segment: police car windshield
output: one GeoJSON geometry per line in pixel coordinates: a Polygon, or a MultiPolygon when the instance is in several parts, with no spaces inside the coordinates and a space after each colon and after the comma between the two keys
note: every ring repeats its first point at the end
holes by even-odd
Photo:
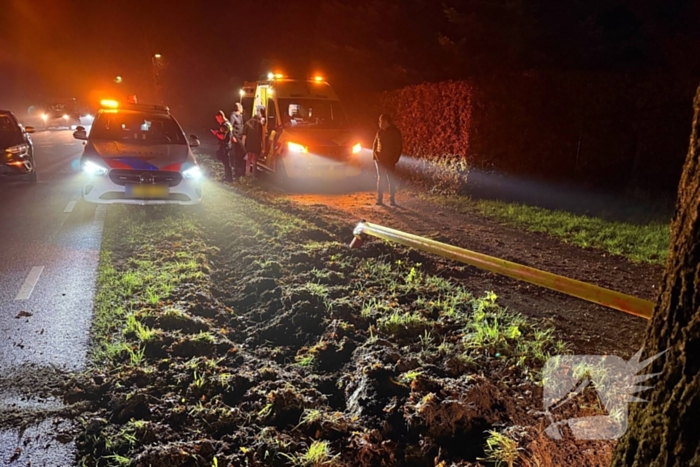
{"type": "Polygon", "coordinates": [[[347,119],[338,101],[329,101],[317,99],[279,99],[280,109],[282,116],[282,122],[285,126],[292,127],[304,127],[328,129],[344,129],[348,127],[347,119]]]}
{"type": "Polygon", "coordinates": [[[187,144],[183,131],[175,120],[168,114],[148,113],[124,110],[116,110],[114,111],[103,111],[94,121],[90,134],[90,139],[120,141],[138,144],[187,144]]]}

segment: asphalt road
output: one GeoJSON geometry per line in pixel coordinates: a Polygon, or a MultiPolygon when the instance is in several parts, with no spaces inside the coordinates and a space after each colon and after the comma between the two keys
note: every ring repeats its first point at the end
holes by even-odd
{"type": "Polygon", "coordinates": [[[74,139],[70,130],[52,130],[32,134],[38,175],[38,183],[0,179],[0,357],[0,414],[11,412],[27,414],[36,413],[35,421],[42,423],[25,431],[9,427],[0,427],[0,465],[63,466],[73,465],[72,445],[56,439],[56,425],[65,422],[45,418],[42,414],[60,405],[60,401],[36,390],[44,383],[67,377],[84,368],[89,341],[89,331],[105,208],[84,203],[80,199],[80,178],[78,162],[82,149],[82,142],[74,139]]]}

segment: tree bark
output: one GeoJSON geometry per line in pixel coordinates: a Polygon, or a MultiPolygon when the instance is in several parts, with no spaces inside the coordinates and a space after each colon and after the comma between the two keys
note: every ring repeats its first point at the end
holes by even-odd
{"type": "Polygon", "coordinates": [[[647,368],[646,374],[662,373],[643,384],[654,387],[638,395],[648,403],[632,404],[628,431],[618,444],[611,467],[685,467],[700,466],[700,142],[700,87],[694,101],[694,115],[689,149],[679,187],[676,212],[671,229],[671,247],[661,290],[645,339],[645,358],[669,350],[654,362],[647,368]]]}

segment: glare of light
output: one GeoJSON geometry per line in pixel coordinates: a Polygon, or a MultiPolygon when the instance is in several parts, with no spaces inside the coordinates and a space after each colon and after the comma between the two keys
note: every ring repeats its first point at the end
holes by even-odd
{"type": "Polygon", "coordinates": [[[352,153],[355,154],[359,153],[362,149],[362,147],[361,143],[356,143],[352,148],[352,153]]]}
{"type": "Polygon", "coordinates": [[[201,170],[199,166],[195,166],[191,168],[186,170],[182,173],[183,176],[188,179],[195,180],[202,178],[202,174],[201,170]]]}
{"type": "Polygon", "coordinates": [[[47,121],[48,117],[48,115],[46,114],[42,114],[41,118],[42,118],[43,121],[47,121]]]}
{"type": "Polygon", "coordinates": [[[276,74],[275,73],[274,78],[279,79],[285,78],[284,77],[284,75],[282,74],[276,74]]]}
{"type": "Polygon", "coordinates": [[[162,57],[161,54],[157,53],[154,56],[154,58],[159,59],[162,57]]]}
{"type": "Polygon", "coordinates": [[[63,115],[63,119],[66,120],[70,119],[69,118],[69,116],[67,115],[63,115]]]}
{"type": "Polygon", "coordinates": [[[241,89],[239,92],[241,96],[244,96],[245,94],[245,90],[241,89]]]}
{"type": "Polygon", "coordinates": [[[84,117],[87,119],[91,119],[93,118],[91,114],[88,114],[84,117]]]}
{"type": "Polygon", "coordinates": [[[118,106],[118,102],[115,100],[107,99],[105,99],[101,101],[101,105],[102,107],[111,108],[117,108],[118,106]]]}
{"type": "Polygon", "coordinates": [[[83,169],[87,174],[92,175],[105,175],[108,171],[108,169],[88,160],[83,163],[83,169]]]}
{"type": "Polygon", "coordinates": [[[117,83],[121,83],[122,81],[122,77],[120,76],[116,76],[114,80],[117,83]]]}
{"type": "Polygon", "coordinates": [[[288,142],[288,148],[290,152],[304,153],[308,153],[308,148],[305,146],[292,142],[288,142]]]}
{"type": "Polygon", "coordinates": [[[7,153],[14,154],[20,154],[25,153],[28,149],[28,145],[26,144],[20,144],[22,145],[18,145],[10,147],[5,150],[7,153]]]}
{"type": "Polygon", "coordinates": [[[275,76],[271,71],[267,76],[268,80],[272,80],[276,77],[275,76]]]}
{"type": "Polygon", "coordinates": [[[321,82],[325,79],[321,76],[315,76],[314,79],[314,81],[319,82],[321,82]]]}

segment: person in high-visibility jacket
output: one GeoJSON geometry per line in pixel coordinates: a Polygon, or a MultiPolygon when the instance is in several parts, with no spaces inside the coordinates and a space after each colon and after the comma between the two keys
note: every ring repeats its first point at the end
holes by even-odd
{"type": "Polygon", "coordinates": [[[395,167],[401,156],[403,148],[402,136],[400,131],[394,124],[389,114],[382,114],[379,118],[379,129],[376,135],[373,145],[373,157],[377,171],[377,205],[383,205],[384,184],[388,184],[390,192],[390,204],[396,207],[396,202],[395,198],[397,179],[395,172],[395,167]]]}

